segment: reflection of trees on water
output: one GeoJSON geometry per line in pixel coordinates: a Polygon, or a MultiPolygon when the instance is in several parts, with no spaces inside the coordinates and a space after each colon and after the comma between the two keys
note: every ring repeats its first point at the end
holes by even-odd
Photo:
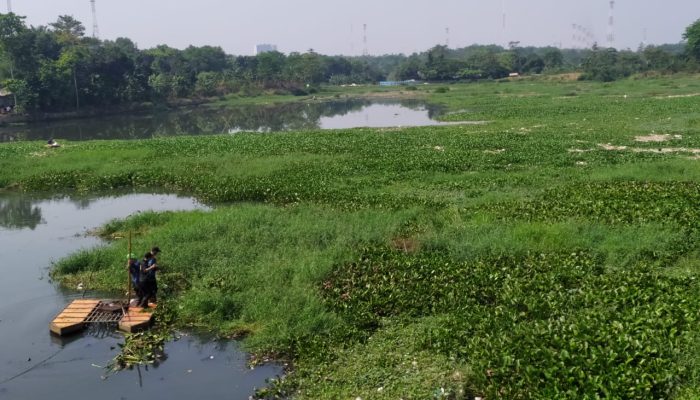
{"type": "MultiPolygon", "coordinates": [[[[440,105],[432,104],[428,104],[422,101],[413,99],[409,99],[407,100],[402,100],[399,104],[402,106],[412,110],[421,111],[426,110],[429,118],[434,120],[443,115],[446,109],[444,106],[440,105]]],[[[388,103],[391,104],[396,104],[394,103],[388,103]]]]}
{"type": "Polygon", "coordinates": [[[99,199],[95,197],[76,196],[43,194],[33,195],[19,194],[9,193],[0,195],[0,227],[14,229],[29,228],[33,230],[39,225],[43,223],[43,215],[42,210],[39,204],[46,201],[67,199],[79,210],[84,210],[89,208],[93,202],[99,199]]]}
{"type": "Polygon", "coordinates": [[[0,197],[0,226],[12,229],[29,228],[33,230],[42,222],[42,213],[40,208],[34,205],[34,201],[21,196],[0,197]]]}
{"type": "Polygon", "coordinates": [[[4,128],[0,129],[0,141],[7,141],[17,138],[24,140],[46,140],[50,138],[74,140],[103,139],[130,139],[185,135],[210,134],[222,134],[243,131],[270,132],[319,129],[321,117],[342,116],[374,104],[393,105],[397,104],[415,111],[427,111],[430,119],[440,115],[442,109],[419,100],[386,100],[345,99],[315,103],[299,102],[268,106],[247,106],[214,108],[208,107],[185,108],[160,113],[123,115],[87,119],[59,121],[4,128]]]}
{"type": "Polygon", "coordinates": [[[264,107],[256,106],[222,109],[199,116],[209,119],[213,123],[217,124],[223,132],[249,131],[266,132],[309,130],[320,129],[320,121],[322,117],[327,117],[344,115],[350,112],[360,110],[370,102],[354,100],[352,101],[341,101],[314,103],[294,103],[264,107]]]}

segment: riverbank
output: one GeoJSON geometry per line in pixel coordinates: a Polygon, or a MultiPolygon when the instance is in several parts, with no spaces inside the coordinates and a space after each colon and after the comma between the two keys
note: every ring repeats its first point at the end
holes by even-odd
{"type": "MultiPolygon", "coordinates": [[[[175,332],[158,359],[150,358],[152,364],[121,371],[115,375],[108,368],[112,359],[119,354],[125,340],[122,335],[105,328],[94,325],[81,334],[59,337],[48,333],[48,323],[73,300],[85,298],[121,298],[124,294],[126,279],[118,290],[107,293],[78,289],[78,283],[71,287],[58,287],[48,279],[48,268],[53,262],[82,249],[108,244],[85,232],[86,228],[100,226],[114,218],[122,218],[143,210],[165,211],[188,210],[205,208],[191,198],[170,195],[140,194],[113,191],[101,194],[62,196],[48,194],[0,192],[0,252],[2,256],[3,278],[0,282],[0,292],[6,297],[0,306],[0,328],[3,340],[2,361],[0,365],[0,397],[10,399],[81,398],[75,387],[80,387],[83,393],[100,393],[104,396],[136,398],[165,396],[173,400],[190,399],[194,396],[247,400],[256,387],[265,386],[265,380],[282,373],[282,366],[272,364],[249,369],[247,354],[231,341],[213,339],[211,335],[197,336],[188,331],[175,332]],[[6,268],[18,265],[22,268],[6,268]]],[[[133,362],[136,354],[132,353],[122,361],[133,362]]]]}
{"type": "MultiPolygon", "coordinates": [[[[248,349],[294,360],[295,371],[277,388],[300,399],[367,398],[520,398],[640,397],[690,399],[698,396],[698,338],[700,298],[698,272],[700,174],[694,149],[700,148],[700,126],[696,117],[698,81],[684,76],[602,84],[583,82],[500,82],[447,86],[426,96],[454,111],[445,119],[493,121],[487,125],[296,132],[283,134],[163,138],[141,141],[136,149],[129,141],[69,142],[59,149],[45,149],[40,142],[0,144],[0,186],[34,190],[95,190],[118,187],[163,189],[192,195],[216,206],[212,212],[146,213],[103,227],[105,235],[136,231],[136,247],[160,244],[169,309],[180,324],[205,328],[230,336],[243,336],[248,349]],[[661,143],[639,140],[652,132],[664,135],[661,143]]],[[[93,288],[116,288],[121,282],[122,241],[109,246],[77,253],[57,263],[53,277],[67,284],[81,281],[93,288]]]]}
{"type": "Polygon", "coordinates": [[[118,106],[99,108],[85,108],[79,111],[54,112],[50,113],[16,114],[6,114],[0,115],[0,127],[7,126],[13,124],[42,122],[92,118],[96,117],[118,115],[122,114],[155,112],[161,110],[173,109],[187,107],[191,107],[212,102],[214,99],[178,99],[180,100],[159,104],[150,102],[118,106]]]}
{"type": "Polygon", "coordinates": [[[266,90],[246,95],[234,94],[218,97],[183,99],[172,99],[162,103],[144,103],[98,108],[85,108],[79,111],[23,114],[0,114],[0,128],[18,124],[23,124],[52,121],[73,120],[128,114],[138,114],[151,113],[169,110],[185,109],[200,106],[217,107],[215,108],[260,105],[274,105],[297,102],[319,102],[343,99],[419,99],[425,97],[426,91],[409,90],[399,87],[384,88],[376,85],[358,85],[345,87],[335,86],[324,86],[319,89],[315,89],[309,94],[297,96],[266,90]]]}

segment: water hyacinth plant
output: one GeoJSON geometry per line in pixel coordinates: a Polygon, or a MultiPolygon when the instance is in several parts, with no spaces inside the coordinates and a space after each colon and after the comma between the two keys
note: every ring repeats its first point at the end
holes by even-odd
{"type": "Polygon", "coordinates": [[[57,261],[52,277],[71,286],[83,281],[89,289],[115,290],[122,284],[123,233],[132,230],[137,249],[156,243],[165,249],[161,279],[168,288],[162,299],[168,321],[174,325],[206,329],[230,337],[243,337],[248,350],[290,361],[290,373],[261,394],[260,398],[333,399],[519,398],[524,399],[633,398],[695,399],[700,396],[699,250],[700,150],[700,82],[696,76],[674,76],[603,83],[535,80],[452,85],[446,93],[426,93],[429,99],[452,110],[445,120],[489,121],[484,124],[435,127],[292,132],[283,134],[161,138],[151,140],[67,142],[43,156],[43,143],[0,143],[0,186],[17,190],[166,190],[195,196],[213,206],[212,210],[158,214],[146,213],[107,224],[100,233],[114,242],[57,261]],[[655,142],[638,140],[653,135],[655,142]]]}

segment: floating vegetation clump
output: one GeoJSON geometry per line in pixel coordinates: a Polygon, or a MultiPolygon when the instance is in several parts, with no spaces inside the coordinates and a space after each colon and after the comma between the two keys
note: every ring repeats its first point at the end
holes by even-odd
{"type": "Polygon", "coordinates": [[[125,335],[125,340],[123,344],[119,344],[120,352],[106,368],[112,373],[142,365],[157,365],[164,357],[164,343],[172,337],[169,333],[154,331],[144,331],[125,335]]]}

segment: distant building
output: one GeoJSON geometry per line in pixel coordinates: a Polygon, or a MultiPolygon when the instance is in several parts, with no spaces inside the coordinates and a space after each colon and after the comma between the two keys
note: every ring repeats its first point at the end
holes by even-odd
{"type": "Polygon", "coordinates": [[[256,55],[267,52],[272,52],[277,51],[277,46],[273,44],[259,44],[255,46],[255,55],[256,55]]]}
{"type": "Polygon", "coordinates": [[[417,81],[413,79],[409,80],[399,81],[380,81],[379,84],[381,86],[395,86],[408,85],[412,85],[417,83],[417,81]]]}

